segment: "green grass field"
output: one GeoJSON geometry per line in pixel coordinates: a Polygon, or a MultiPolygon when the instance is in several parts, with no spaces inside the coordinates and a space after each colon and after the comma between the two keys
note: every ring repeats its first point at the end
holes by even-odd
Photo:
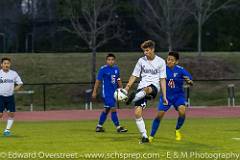
{"type": "MultiPolygon", "coordinates": [[[[105,125],[106,133],[96,133],[94,132],[96,121],[75,121],[43,122],[15,122],[13,129],[13,135],[10,137],[0,137],[0,157],[4,153],[14,152],[21,153],[37,152],[54,153],[78,153],[78,159],[86,159],[89,153],[133,153],[139,154],[150,153],[155,153],[155,156],[160,156],[160,158],[152,158],[155,159],[198,159],[193,157],[182,157],[174,158],[175,155],[182,156],[181,154],[194,152],[199,153],[226,153],[235,152],[240,154],[240,141],[231,139],[235,137],[240,137],[240,119],[231,118],[225,119],[204,119],[187,119],[184,128],[181,130],[184,135],[183,141],[177,142],[174,138],[175,119],[165,119],[162,123],[154,142],[150,144],[139,144],[138,141],[139,135],[134,120],[126,120],[121,122],[129,129],[129,132],[125,134],[116,133],[115,129],[109,119],[105,125]]],[[[147,119],[146,123],[148,130],[150,130],[151,121],[147,119]]],[[[103,158],[95,157],[95,159],[107,159],[103,158]]],[[[87,159],[94,159],[94,157],[89,157],[87,159]]],[[[2,122],[0,127],[3,127],[2,122]]],[[[148,155],[150,160],[151,155],[148,155]]],[[[139,159],[144,159],[143,157],[139,159]]]]}

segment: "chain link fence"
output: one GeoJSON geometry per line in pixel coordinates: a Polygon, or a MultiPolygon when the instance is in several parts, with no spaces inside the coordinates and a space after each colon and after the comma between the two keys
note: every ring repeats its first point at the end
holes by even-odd
{"type": "MultiPolygon", "coordinates": [[[[85,103],[91,100],[91,92],[88,90],[91,89],[92,84],[88,82],[80,82],[78,83],[54,83],[32,84],[25,84],[23,90],[26,92],[18,93],[15,95],[17,107],[17,111],[27,111],[31,110],[35,111],[52,110],[59,110],[82,109],[86,109],[85,103]]],[[[234,84],[234,92],[235,104],[236,106],[240,105],[240,79],[238,80],[195,80],[194,85],[190,87],[189,92],[190,106],[194,106],[198,107],[207,106],[209,107],[214,106],[228,106],[229,97],[228,92],[229,84],[234,84]]],[[[101,92],[101,88],[98,89],[99,93],[96,100],[92,102],[93,109],[102,108],[101,92]]],[[[149,102],[148,107],[156,107],[158,103],[158,97],[153,101],[149,102]]],[[[123,103],[119,103],[119,108],[129,108],[132,106],[127,106],[123,103]]],[[[132,89],[136,88],[137,84],[132,89]]]]}

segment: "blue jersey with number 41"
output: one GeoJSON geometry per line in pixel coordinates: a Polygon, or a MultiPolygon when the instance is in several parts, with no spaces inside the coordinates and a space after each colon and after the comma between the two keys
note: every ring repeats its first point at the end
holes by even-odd
{"type": "Polygon", "coordinates": [[[114,65],[114,66],[105,65],[101,67],[98,73],[97,80],[98,80],[102,82],[102,97],[104,98],[113,97],[115,91],[118,87],[118,82],[117,82],[120,78],[120,71],[118,67],[119,66],[114,65]]]}
{"type": "Polygon", "coordinates": [[[191,81],[192,79],[192,77],[190,73],[182,67],[178,65],[175,65],[174,68],[171,69],[171,68],[167,66],[166,69],[167,77],[166,81],[167,85],[167,89],[166,94],[167,92],[167,97],[172,98],[170,97],[175,97],[177,95],[184,95],[184,91],[183,86],[185,80],[184,77],[188,77],[191,81]]]}

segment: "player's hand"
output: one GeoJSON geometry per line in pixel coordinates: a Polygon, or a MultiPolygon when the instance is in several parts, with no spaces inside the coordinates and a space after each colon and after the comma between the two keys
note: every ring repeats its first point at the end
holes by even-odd
{"type": "Polygon", "coordinates": [[[166,97],[163,97],[163,103],[165,106],[168,105],[168,101],[166,97]]]}
{"type": "Polygon", "coordinates": [[[94,92],[92,94],[92,99],[96,99],[97,94],[98,93],[94,92]]]}
{"type": "Polygon", "coordinates": [[[122,92],[124,92],[127,96],[128,92],[125,88],[124,88],[120,88],[122,92]]]}
{"type": "Polygon", "coordinates": [[[14,92],[15,92],[19,91],[22,86],[23,85],[18,85],[14,88],[14,92]]]}
{"type": "Polygon", "coordinates": [[[189,77],[185,76],[183,77],[187,84],[192,85],[193,85],[193,81],[192,80],[191,81],[189,77]]]}

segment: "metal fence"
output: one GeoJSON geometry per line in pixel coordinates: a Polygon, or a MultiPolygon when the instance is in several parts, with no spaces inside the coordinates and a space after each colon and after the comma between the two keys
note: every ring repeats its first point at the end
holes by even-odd
{"type": "MultiPolygon", "coordinates": [[[[29,84],[25,84],[23,90],[25,90],[15,95],[16,99],[17,106],[17,110],[22,111],[27,111],[31,110],[38,111],[55,110],[82,109],[86,109],[86,102],[91,101],[91,92],[88,90],[91,89],[92,83],[90,82],[75,82],[73,83],[49,83],[29,84]]],[[[233,95],[235,106],[240,105],[240,79],[216,79],[214,80],[194,80],[194,85],[189,88],[189,97],[191,106],[226,106],[233,103],[232,102],[233,95]],[[232,89],[234,89],[234,96],[232,90],[232,89]]],[[[100,92],[101,88],[99,88],[99,93],[97,99],[93,103],[93,109],[102,108],[101,96],[100,92]]],[[[158,104],[158,99],[156,99],[149,103],[149,107],[154,107],[158,104]]],[[[132,107],[130,106],[126,106],[124,103],[120,103],[120,108],[132,107]]],[[[136,82],[133,88],[136,88],[137,84],[136,82]]]]}

